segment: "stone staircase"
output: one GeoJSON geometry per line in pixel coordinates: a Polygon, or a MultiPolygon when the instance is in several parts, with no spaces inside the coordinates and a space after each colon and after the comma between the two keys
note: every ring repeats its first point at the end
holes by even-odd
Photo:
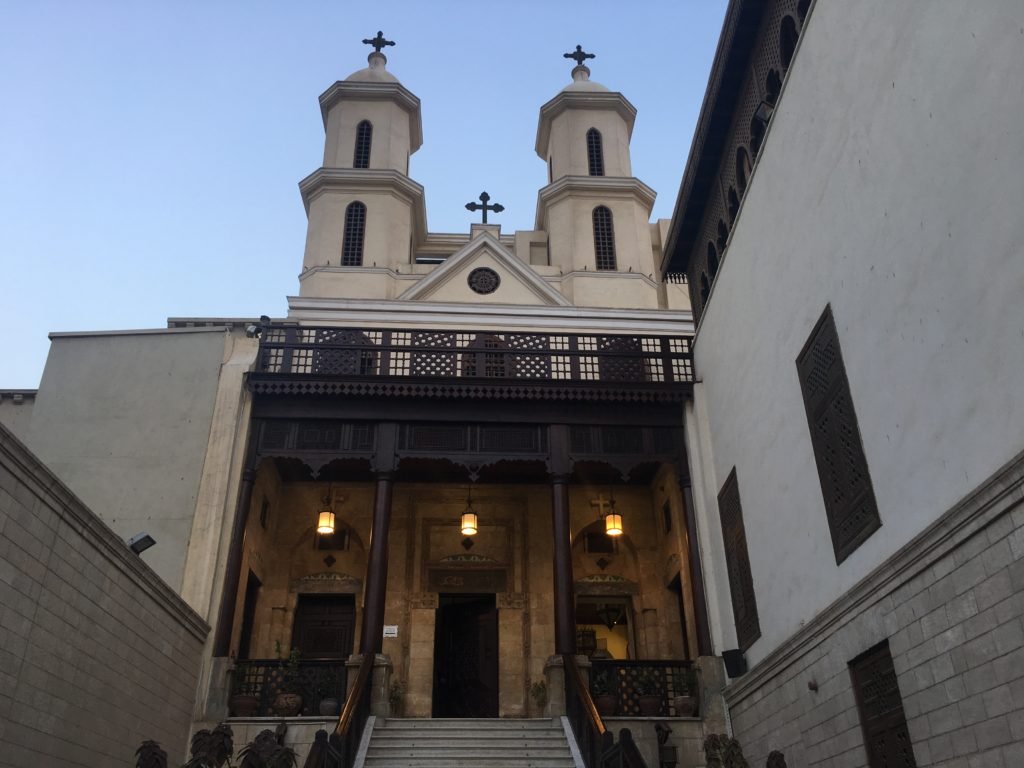
{"type": "Polygon", "coordinates": [[[356,760],[356,768],[452,768],[456,766],[471,766],[475,768],[575,768],[576,764],[561,722],[556,719],[416,719],[376,718],[362,765],[356,760]]]}

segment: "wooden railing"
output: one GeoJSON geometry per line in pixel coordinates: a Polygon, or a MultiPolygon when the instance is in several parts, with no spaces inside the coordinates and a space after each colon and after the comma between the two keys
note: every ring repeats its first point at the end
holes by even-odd
{"type": "Polygon", "coordinates": [[[330,743],[338,764],[335,768],[349,768],[353,766],[366,723],[370,713],[371,683],[374,659],[374,653],[363,654],[355,682],[347,696],[334,731],[330,737],[330,743]]]}
{"type": "Polygon", "coordinates": [[[574,655],[564,654],[563,658],[565,677],[565,692],[567,716],[586,768],[648,768],[636,746],[628,729],[621,729],[619,742],[615,741],[614,735],[607,729],[595,705],[589,689],[574,655]]]}
{"type": "Polygon", "coordinates": [[[668,385],[693,382],[691,336],[524,333],[465,330],[344,328],[269,324],[260,329],[260,353],[254,376],[323,377],[363,380],[389,379],[457,379],[531,382],[651,385],[668,385]]]}

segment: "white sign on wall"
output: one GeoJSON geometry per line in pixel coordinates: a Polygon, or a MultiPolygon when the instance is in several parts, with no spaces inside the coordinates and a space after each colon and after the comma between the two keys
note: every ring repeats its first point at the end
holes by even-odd
{"type": "Polygon", "coordinates": [[[398,638],[398,625],[384,625],[383,630],[383,638],[398,638]]]}

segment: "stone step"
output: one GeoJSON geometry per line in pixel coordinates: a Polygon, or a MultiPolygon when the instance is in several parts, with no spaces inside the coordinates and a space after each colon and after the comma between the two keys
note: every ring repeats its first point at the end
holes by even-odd
{"type": "Polygon", "coordinates": [[[466,757],[459,760],[470,760],[472,763],[455,763],[451,757],[413,758],[376,758],[367,756],[363,768],[451,768],[455,765],[471,765],[475,768],[574,768],[572,757],[556,758],[525,757],[483,758],[466,757]]]}
{"type": "Polygon", "coordinates": [[[488,746],[486,742],[470,744],[395,745],[389,744],[375,744],[371,741],[366,757],[432,757],[449,756],[453,758],[467,759],[471,757],[489,758],[494,757],[508,757],[512,755],[519,757],[562,757],[571,756],[568,746],[564,741],[561,745],[541,746],[530,744],[518,745],[514,747],[488,746]]]}
{"type": "Polygon", "coordinates": [[[375,730],[373,736],[388,743],[411,742],[427,744],[434,743],[478,741],[503,745],[515,746],[535,741],[539,743],[565,743],[565,732],[543,732],[512,734],[505,732],[434,732],[412,729],[407,730],[379,731],[375,730]]]}
{"type": "Polygon", "coordinates": [[[471,766],[475,768],[574,768],[574,761],[560,721],[548,719],[522,719],[510,720],[471,718],[420,719],[392,718],[376,722],[365,757],[364,768],[452,768],[456,766],[471,766]]]}
{"type": "Polygon", "coordinates": [[[528,719],[466,718],[383,718],[377,721],[376,729],[387,729],[403,727],[430,730],[532,730],[561,729],[560,724],[548,718],[528,719]]]}

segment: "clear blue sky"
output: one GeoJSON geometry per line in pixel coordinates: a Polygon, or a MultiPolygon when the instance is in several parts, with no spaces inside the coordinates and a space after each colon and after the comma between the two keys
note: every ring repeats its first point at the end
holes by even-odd
{"type": "Polygon", "coordinates": [[[3,325],[0,388],[34,388],[43,372],[50,331],[165,327],[168,316],[284,316],[287,295],[296,294],[305,236],[305,215],[296,184],[322,162],[323,130],[317,98],[330,84],[365,66],[369,48],[359,42],[381,30],[399,45],[387,50],[389,70],[422,100],[424,145],[412,159],[410,175],[425,187],[430,231],[467,232],[473,216],[462,207],[484,188],[507,209],[499,218],[505,232],[532,228],[537,190],[546,183],[546,166],[533,152],[538,108],[570,81],[571,63],[560,55],[580,43],[595,54],[592,79],[623,93],[639,109],[632,144],[634,174],[659,192],[654,217],[670,217],[724,15],[726,0],[676,0],[672,2],[351,2],[103,1],[0,0],[0,316],[3,325]]]}

